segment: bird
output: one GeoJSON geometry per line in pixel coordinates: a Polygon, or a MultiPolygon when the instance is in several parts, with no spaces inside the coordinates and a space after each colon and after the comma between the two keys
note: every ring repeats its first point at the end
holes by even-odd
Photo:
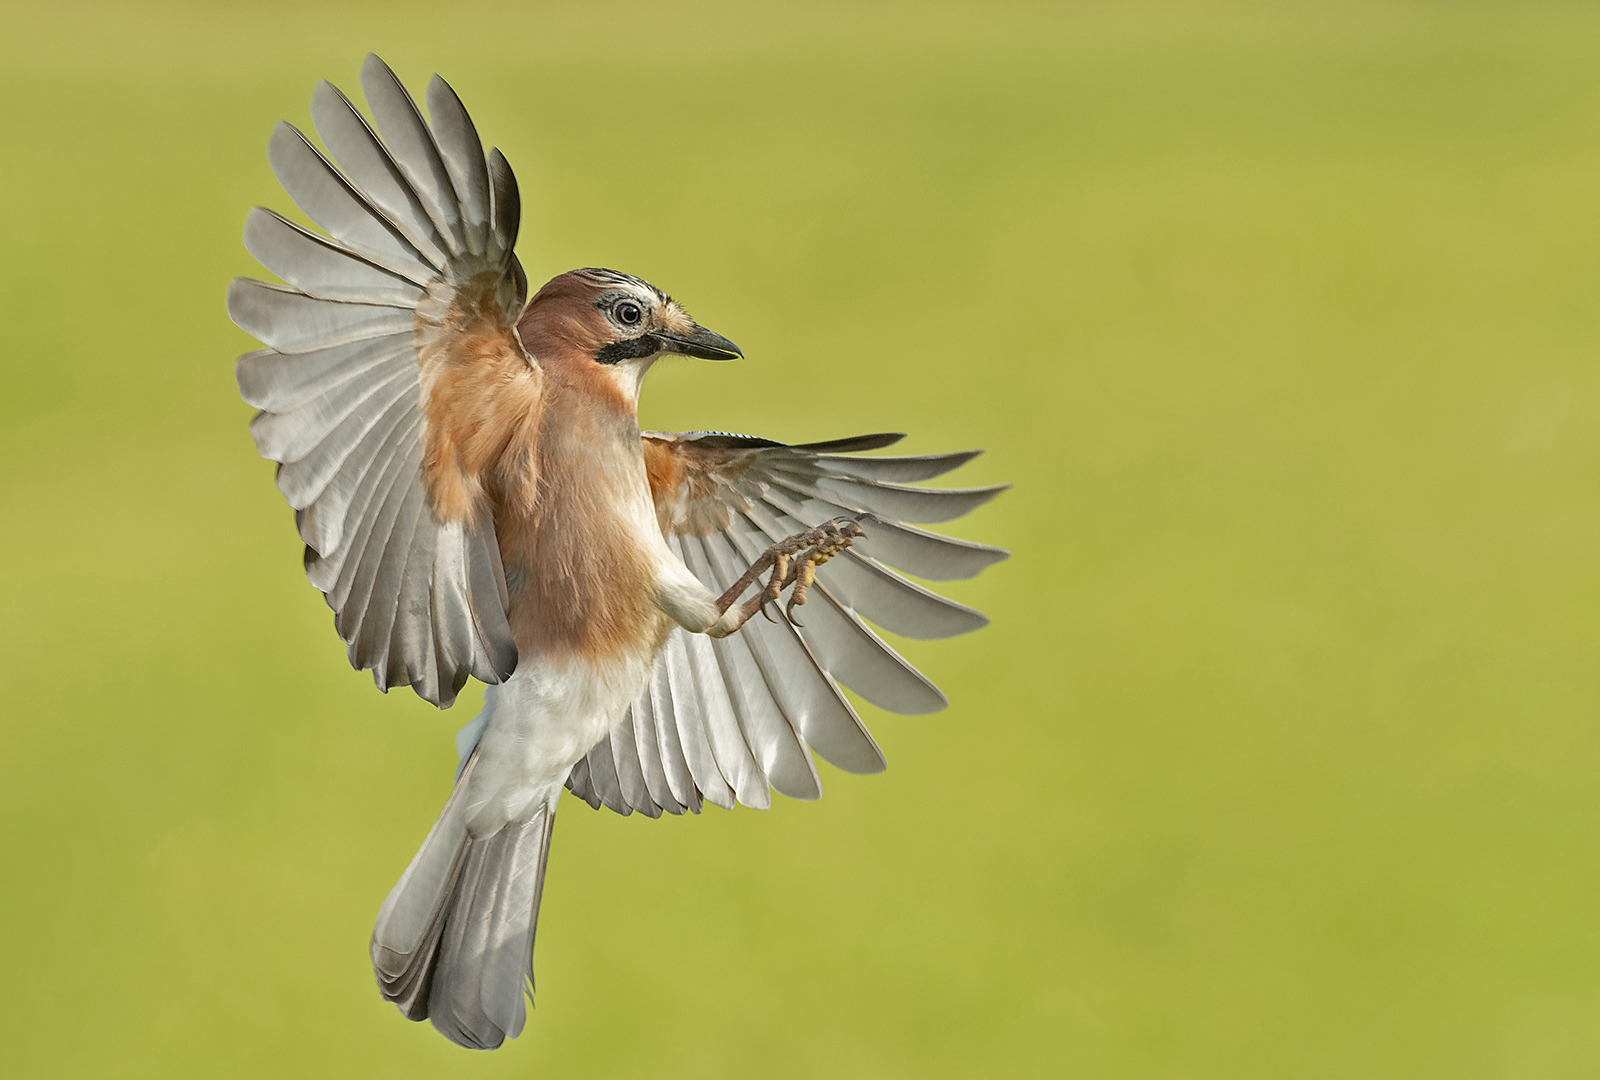
{"type": "Polygon", "coordinates": [[[484,146],[458,95],[436,74],[425,89],[426,116],[388,64],[368,54],[359,75],[371,119],[326,79],[316,86],[309,109],[321,146],[286,121],[272,131],[267,160],[287,194],[321,233],[259,206],[246,217],[244,246],[281,284],[241,278],[229,284],[228,315],[264,347],[238,357],[235,372],[258,453],[276,464],[276,487],[293,509],[308,579],[324,596],[353,667],[447,709],[472,678],[485,684],[482,711],[456,734],[457,776],[442,811],[378,912],[369,952],[382,997],[463,1047],[491,1050],[523,1032],[533,991],[532,950],[554,817],[564,789],[593,808],[652,816],[770,805],[772,791],[804,801],[822,794],[813,751],[847,773],[878,773],[887,763],[840,686],[889,711],[916,715],[944,708],[946,697],[866,624],[911,638],[943,638],[985,626],[987,617],[908,579],[968,579],[1010,553],[916,527],[952,520],[997,496],[1008,484],[958,489],[916,486],[969,462],[978,452],[874,456],[903,436],[879,433],[796,445],[723,431],[641,432],[636,411],[645,374],[664,356],[736,361],[744,353],[643,278],[599,267],[562,272],[533,293],[515,251],[522,202],[507,158],[484,146]]]}

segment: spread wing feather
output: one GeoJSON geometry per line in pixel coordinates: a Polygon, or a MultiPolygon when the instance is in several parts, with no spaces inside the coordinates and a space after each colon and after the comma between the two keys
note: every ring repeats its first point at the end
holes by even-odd
{"type": "Polygon", "coordinates": [[[431,267],[442,267],[450,261],[452,245],[443,235],[423,199],[405,177],[403,170],[375,132],[346,96],[326,80],[319,83],[311,101],[311,115],[319,135],[340,169],[370,205],[379,210],[431,267]]]}
{"type": "Polygon", "coordinates": [[[634,710],[630,710],[620,723],[610,731],[607,737],[611,744],[612,756],[621,793],[624,803],[651,817],[658,817],[661,811],[648,792],[635,742],[633,719],[634,710]]]}
{"type": "MultiPolygon", "coordinates": [[[[725,809],[732,809],[738,796],[736,785],[740,776],[739,761],[748,761],[753,775],[753,759],[749,758],[748,748],[741,746],[742,758],[726,766],[719,763],[710,740],[710,725],[707,719],[709,704],[697,693],[688,642],[699,639],[674,630],[663,650],[655,674],[655,685],[663,685],[671,706],[673,721],[694,787],[707,800],[725,809]]],[[[747,791],[748,797],[759,798],[766,792],[764,786],[759,793],[747,791]]],[[[691,808],[695,808],[696,799],[690,799],[691,808]]]]}
{"type": "Polygon", "coordinates": [[[654,724],[656,743],[659,750],[662,773],[673,800],[691,811],[698,812],[701,799],[683,743],[683,737],[677,729],[670,688],[670,669],[668,663],[661,663],[654,670],[648,693],[654,724]]]}
{"type": "Polygon", "coordinates": [[[311,103],[312,118],[327,155],[290,124],[280,123],[269,144],[269,163],[293,201],[328,234],[320,235],[259,207],[246,220],[245,245],[286,287],[240,278],[229,290],[229,315],[268,348],[241,356],[236,369],[243,399],[261,410],[251,427],[259,452],[279,464],[277,485],[295,511],[310,581],[325,594],[354,667],[372,670],[380,688],[407,685],[434,704],[449,706],[469,675],[494,684],[509,676],[518,659],[506,619],[507,593],[493,529],[487,514],[441,517],[424,467],[425,405],[418,330],[433,311],[490,311],[494,326],[448,323],[443,353],[449,358],[449,334],[509,329],[526,301],[526,279],[512,252],[520,210],[515,181],[498,151],[488,158],[455,92],[436,76],[428,89],[431,128],[390,68],[369,55],[360,74],[377,129],[331,83],[319,83],[311,103]],[[487,288],[490,305],[465,290],[487,288]]]}
{"type": "Polygon", "coordinates": [[[363,91],[392,158],[431,221],[447,239],[451,252],[460,253],[470,250],[463,223],[460,199],[451,181],[434,136],[410,95],[390,68],[374,55],[369,55],[363,65],[360,78],[363,91]]]}
{"type": "Polygon", "coordinates": [[[765,809],[772,789],[797,798],[817,798],[821,789],[811,750],[845,771],[870,774],[886,767],[881,751],[842,692],[841,683],[878,706],[900,713],[934,712],[946,704],[943,694],[868,627],[867,620],[906,638],[944,638],[984,626],[986,617],[901,576],[896,569],[932,580],[966,579],[1008,555],[1003,549],[945,537],[903,523],[948,521],[994,498],[1006,485],[965,489],[906,487],[942,475],[976,457],[976,452],[897,457],[850,457],[893,444],[900,435],[872,435],[793,446],[727,433],[645,434],[658,514],[669,546],[713,593],[725,591],[770,544],[843,514],[873,514],[858,544],[820,568],[797,625],[754,617],[736,634],[719,641],[675,629],[659,655],[650,683],[619,727],[573,770],[568,786],[580,799],[624,813],[698,812],[703,799],[726,808],[738,803],[765,809]]]}

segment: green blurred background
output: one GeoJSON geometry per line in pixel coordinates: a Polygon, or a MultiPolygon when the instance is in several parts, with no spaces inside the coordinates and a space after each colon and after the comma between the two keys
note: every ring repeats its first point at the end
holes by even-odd
{"type": "Polygon", "coordinates": [[[0,1070],[10,1076],[1587,1077],[1600,1073],[1600,668],[1600,371],[1600,8],[1522,3],[429,4],[0,4],[0,85],[7,105],[0,175],[0,709],[0,1070]],[[953,701],[932,718],[864,712],[892,762],[878,778],[824,771],[824,800],[651,823],[565,804],[537,949],[539,1002],[524,1038],[491,1056],[458,1050],[378,1000],[365,953],[373,914],[442,803],[473,693],[448,717],[348,669],[321,599],[304,583],[291,518],[249,441],[231,360],[253,344],[223,314],[226,281],[257,270],[238,240],[250,205],[288,206],[264,160],[274,121],[302,122],[318,77],[351,89],[370,48],[415,87],[443,72],[519,173],[526,205],[521,255],[532,279],[594,263],[646,275],[748,350],[745,364],[658,367],[643,412],[647,426],[728,428],[796,440],[896,428],[911,452],[987,446],[961,479],[1017,486],[953,531],[1013,548],[1016,558],[948,591],[996,620],[974,637],[904,646],[953,701]]]}

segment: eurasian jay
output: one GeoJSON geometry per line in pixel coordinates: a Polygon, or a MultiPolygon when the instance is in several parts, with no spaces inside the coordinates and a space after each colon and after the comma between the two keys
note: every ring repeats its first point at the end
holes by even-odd
{"type": "Polygon", "coordinates": [[[888,570],[940,581],[970,577],[1007,553],[902,524],[948,521],[993,498],[1004,486],[949,490],[907,486],[959,467],[977,452],[906,457],[852,456],[899,440],[892,434],[797,445],[718,432],[640,432],[636,408],[644,374],[665,354],[731,360],[742,353],[645,280],[601,268],[564,272],[527,300],[527,281],[514,252],[520,202],[512,171],[498,149],[486,155],[459,98],[437,75],[427,88],[428,123],[390,68],[369,55],[360,77],[377,129],[329,82],[318,84],[310,109],[327,156],[287,122],[272,134],[268,160],[288,194],[327,237],[257,207],[245,224],[246,248],[288,287],[239,278],[228,292],[230,317],[267,347],[237,361],[242,398],[260,411],[250,431],[295,513],[310,582],[324,593],[353,666],[447,708],[471,676],[487,684],[483,711],[457,735],[458,777],[442,813],[379,911],[370,952],[383,997],[465,1047],[493,1048],[523,1030],[534,934],[552,823],[561,790],[624,814],[770,805],[770,789],[804,800],[821,795],[811,749],[849,773],[878,772],[886,761],[838,685],[892,712],[925,713],[944,707],[946,698],[861,621],[913,638],[939,638],[979,628],[987,619],[888,570]]]}

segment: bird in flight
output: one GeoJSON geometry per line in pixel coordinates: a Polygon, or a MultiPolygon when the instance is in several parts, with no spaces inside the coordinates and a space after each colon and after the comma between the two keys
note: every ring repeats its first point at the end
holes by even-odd
{"type": "Polygon", "coordinates": [[[1005,485],[954,490],[913,486],[967,463],[977,452],[861,457],[902,437],[882,434],[795,445],[721,432],[640,432],[636,409],[644,375],[664,355],[729,361],[743,354],[651,283],[608,269],[578,269],[554,277],[533,295],[514,251],[521,205],[513,173],[498,149],[487,154],[458,96],[436,75],[426,89],[427,119],[387,64],[369,54],[359,77],[373,120],[324,80],[310,102],[322,148],[283,122],[269,140],[269,164],[290,197],[326,236],[257,207],[245,223],[245,247],[286,286],[238,278],[227,295],[230,318],[266,347],[238,358],[236,373],[259,454],[277,463],[276,486],[294,509],[309,581],[324,594],[353,666],[447,708],[471,676],[486,684],[483,711],[457,734],[458,778],[441,814],[380,909],[369,949],[382,996],[462,1046],[491,1049],[522,1032],[532,981],[533,938],[554,814],[562,790],[623,814],[699,813],[702,805],[768,807],[772,790],[803,800],[821,795],[811,750],[850,773],[881,772],[886,761],[839,686],[891,712],[918,714],[943,708],[946,698],[862,621],[911,638],[941,638],[976,629],[988,620],[888,569],[931,580],[967,579],[1008,553],[909,526],[948,521],[993,498],[1005,485]]]}

